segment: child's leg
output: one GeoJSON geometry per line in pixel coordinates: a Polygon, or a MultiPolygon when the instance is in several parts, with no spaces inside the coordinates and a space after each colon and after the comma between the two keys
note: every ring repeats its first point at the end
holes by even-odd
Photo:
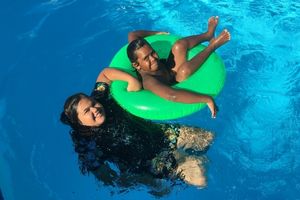
{"type": "Polygon", "coordinates": [[[216,38],[211,39],[210,43],[205,49],[188,61],[182,62],[180,66],[175,65],[175,69],[177,66],[176,77],[176,82],[180,82],[184,80],[194,73],[197,69],[198,70],[201,66],[211,54],[212,53],[219,47],[226,43],[226,42],[230,40],[230,34],[226,29],[224,30],[223,30],[221,34],[216,38]]]}
{"type": "Polygon", "coordinates": [[[210,17],[208,21],[208,28],[207,32],[198,35],[190,36],[186,37],[179,40],[174,44],[172,48],[172,52],[174,56],[175,63],[175,67],[172,69],[175,71],[177,71],[180,65],[181,66],[185,61],[186,63],[186,55],[187,51],[200,43],[208,41],[212,39],[214,35],[215,29],[218,23],[218,17],[210,17]]]}

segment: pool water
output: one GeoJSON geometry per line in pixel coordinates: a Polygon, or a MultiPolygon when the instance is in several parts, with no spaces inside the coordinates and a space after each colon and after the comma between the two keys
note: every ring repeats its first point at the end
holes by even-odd
{"type": "Polygon", "coordinates": [[[121,193],[116,188],[105,187],[95,180],[93,176],[84,176],[80,174],[75,153],[68,132],[69,128],[59,123],[59,115],[66,97],[80,91],[89,93],[100,70],[108,65],[115,52],[126,42],[128,32],[135,29],[146,29],[167,31],[177,35],[185,36],[199,33],[206,30],[208,18],[213,15],[221,16],[217,30],[218,34],[225,27],[231,32],[232,40],[216,51],[225,61],[227,76],[224,88],[216,100],[220,110],[217,119],[210,119],[207,108],[186,118],[175,120],[181,123],[198,126],[215,132],[216,136],[214,144],[207,153],[209,160],[207,168],[208,185],[204,190],[185,185],[175,185],[170,193],[161,199],[300,199],[300,99],[300,4],[297,0],[277,1],[251,1],[167,0],[163,1],[151,0],[118,0],[114,1],[102,0],[44,0],[14,1],[2,0],[0,4],[0,89],[0,199],[10,200],[27,199],[67,199],[154,199],[148,189],[142,186],[121,193]]]}

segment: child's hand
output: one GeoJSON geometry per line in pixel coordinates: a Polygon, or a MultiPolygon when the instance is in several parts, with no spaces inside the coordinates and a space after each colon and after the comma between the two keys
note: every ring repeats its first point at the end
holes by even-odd
{"type": "Polygon", "coordinates": [[[211,116],[212,118],[216,118],[217,112],[218,112],[218,108],[215,103],[213,99],[211,101],[207,103],[208,106],[211,112],[211,116]]]}

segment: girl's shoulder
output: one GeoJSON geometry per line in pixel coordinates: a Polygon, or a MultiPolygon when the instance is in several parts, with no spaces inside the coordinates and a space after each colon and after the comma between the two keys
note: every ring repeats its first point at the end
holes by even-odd
{"type": "Polygon", "coordinates": [[[107,83],[103,82],[96,82],[92,92],[91,95],[91,96],[97,100],[106,100],[110,98],[109,95],[109,85],[107,83]]]}

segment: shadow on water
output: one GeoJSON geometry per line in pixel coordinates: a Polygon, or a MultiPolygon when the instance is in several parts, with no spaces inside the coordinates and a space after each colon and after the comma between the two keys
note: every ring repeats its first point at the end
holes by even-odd
{"type": "Polygon", "coordinates": [[[1,189],[0,190],[0,200],[4,200],[1,189]]]}

